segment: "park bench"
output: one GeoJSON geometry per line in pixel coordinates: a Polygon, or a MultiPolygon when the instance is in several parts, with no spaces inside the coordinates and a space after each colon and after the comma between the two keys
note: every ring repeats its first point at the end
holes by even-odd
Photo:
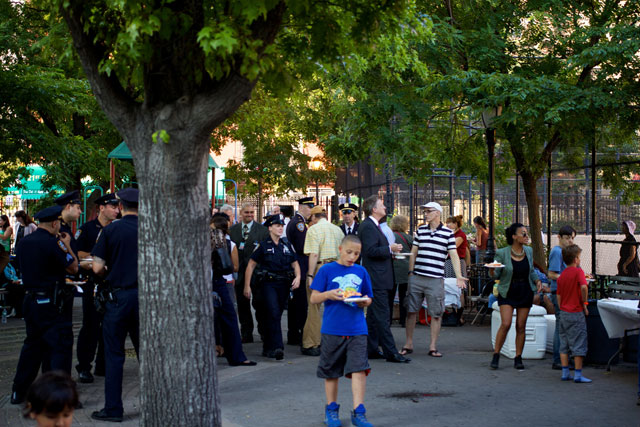
{"type": "Polygon", "coordinates": [[[637,300],[640,299],[640,278],[617,276],[604,276],[602,284],[604,287],[604,296],[612,298],[637,300]]]}

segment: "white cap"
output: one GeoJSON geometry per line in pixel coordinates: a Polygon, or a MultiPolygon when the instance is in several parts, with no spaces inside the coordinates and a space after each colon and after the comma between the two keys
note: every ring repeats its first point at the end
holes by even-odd
{"type": "Polygon", "coordinates": [[[434,209],[438,211],[442,214],[443,212],[443,210],[440,204],[436,202],[430,202],[421,206],[423,208],[430,209],[434,209]]]}

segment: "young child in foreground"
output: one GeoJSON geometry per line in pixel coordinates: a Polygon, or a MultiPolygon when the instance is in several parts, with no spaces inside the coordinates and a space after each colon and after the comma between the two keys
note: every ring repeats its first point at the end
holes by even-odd
{"type": "Polygon", "coordinates": [[[587,340],[586,317],[588,313],[588,287],[584,272],[580,267],[580,255],[582,251],[577,245],[571,245],[562,249],[563,260],[567,266],[560,276],[557,281],[557,299],[560,309],[559,320],[560,354],[562,369],[562,381],[569,381],[573,379],[575,383],[590,383],[593,381],[581,375],[584,358],[587,353],[587,340]],[[573,353],[575,365],[575,376],[571,377],[569,367],[569,349],[573,353]]]}
{"type": "Polygon", "coordinates": [[[366,419],[366,410],[364,406],[364,398],[366,387],[366,378],[370,371],[367,349],[367,339],[368,331],[363,308],[371,304],[371,298],[357,303],[348,303],[343,301],[349,296],[372,296],[371,280],[366,270],[355,262],[359,257],[361,249],[361,241],[354,235],[348,235],[343,239],[339,248],[339,260],[322,266],[318,271],[311,285],[310,302],[314,304],[325,303],[322,326],[321,353],[316,376],[325,379],[325,390],[327,401],[325,412],[325,423],[330,427],[338,427],[342,425],[339,418],[339,406],[336,401],[338,394],[338,378],[344,375],[352,380],[353,408],[350,419],[353,425],[361,427],[373,427],[366,419]]]}
{"type": "Polygon", "coordinates": [[[78,404],[78,395],[76,389],[76,385],[69,375],[61,371],[49,371],[40,376],[30,387],[27,394],[25,408],[23,413],[25,418],[29,418],[34,419],[39,427],[70,427],[72,423],[74,411],[78,404]]]}

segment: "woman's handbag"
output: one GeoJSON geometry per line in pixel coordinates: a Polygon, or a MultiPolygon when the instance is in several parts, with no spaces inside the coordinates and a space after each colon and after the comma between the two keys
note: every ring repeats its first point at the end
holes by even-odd
{"type": "Polygon", "coordinates": [[[218,272],[223,275],[232,274],[233,272],[233,264],[229,253],[226,246],[218,248],[214,248],[212,254],[212,262],[214,271],[218,272]]]}

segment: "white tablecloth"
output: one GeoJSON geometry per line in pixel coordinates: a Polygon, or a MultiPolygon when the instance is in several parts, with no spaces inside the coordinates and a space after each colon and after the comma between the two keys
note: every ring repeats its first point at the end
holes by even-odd
{"type": "MultiPolygon", "coordinates": [[[[625,330],[637,329],[640,328],[640,314],[638,314],[638,300],[623,300],[612,298],[602,300],[598,300],[597,305],[601,319],[608,334],[609,338],[620,338],[624,336],[625,330]]],[[[633,334],[638,334],[636,330],[633,334]]]]}

